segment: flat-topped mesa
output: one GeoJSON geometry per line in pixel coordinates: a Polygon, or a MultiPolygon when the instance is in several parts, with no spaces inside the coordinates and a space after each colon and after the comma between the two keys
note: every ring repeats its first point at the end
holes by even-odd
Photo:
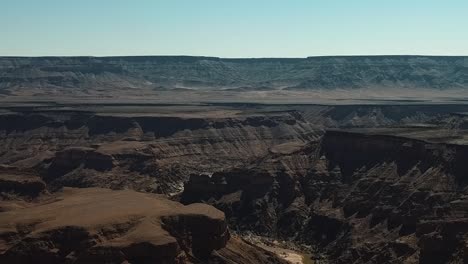
{"type": "Polygon", "coordinates": [[[200,204],[185,206],[156,195],[126,191],[115,191],[97,188],[81,189],[67,189],[54,198],[21,210],[14,210],[0,213],[0,263],[63,263],[69,261],[75,263],[122,263],[126,261],[133,263],[183,263],[193,257],[202,259],[210,257],[211,251],[223,248],[230,238],[224,214],[211,206],[200,204]]]}
{"type": "Polygon", "coordinates": [[[108,89],[117,90],[148,89],[146,90],[183,88],[202,89],[237,88],[247,87],[254,90],[286,88],[296,90],[349,88],[364,88],[369,87],[377,89],[384,87],[423,88],[441,89],[456,88],[466,88],[468,84],[466,76],[467,57],[419,56],[343,56],[331,57],[246,59],[227,59],[208,57],[170,56],[141,56],[141,57],[44,57],[29,58],[0,57],[0,89],[13,94],[20,94],[28,89],[41,89],[53,93],[58,89],[68,92],[83,93],[96,93],[108,89]]]}

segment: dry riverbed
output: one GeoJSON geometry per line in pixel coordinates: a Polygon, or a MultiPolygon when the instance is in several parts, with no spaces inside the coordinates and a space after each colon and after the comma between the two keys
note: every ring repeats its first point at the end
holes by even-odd
{"type": "Polygon", "coordinates": [[[267,238],[259,236],[251,235],[243,236],[243,240],[248,243],[273,253],[292,264],[312,264],[314,263],[312,259],[310,254],[302,252],[295,246],[290,244],[290,243],[274,240],[267,238]]]}

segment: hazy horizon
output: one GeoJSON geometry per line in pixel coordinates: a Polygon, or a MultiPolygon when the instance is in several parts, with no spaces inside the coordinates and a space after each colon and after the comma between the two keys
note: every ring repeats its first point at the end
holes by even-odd
{"type": "Polygon", "coordinates": [[[437,55],[415,54],[378,54],[368,55],[364,54],[360,55],[322,55],[299,57],[281,57],[277,56],[271,57],[222,57],[206,55],[197,55],[175,54],[162,55],[154,54],[147,54],[143,55],[105,55],[101,56],[89,55],[42,55],[33,56],[13,55],[0,55],[0,57],[7,58],[52,58],[56,57],[71,58],[87,57],[94,58],[107,58],[130,57],[185,57],[206,58],[229,59],[304,59],[313,58],[336,57],[468,57],[468,55],[437,55]]]}
{"type": "Polygon", "coordinates": [[[2,44],[0,48],[0,56],[172,56],[208,56],[226,58],[299,58],[323,56],[421,55],[438,56],[468,56],[468,36],[465,32],[468,24],[468,2],[459,0],[439,2],[415,1],[382,1],[360,0],[351,2],[335,1],[250,1],[222,2],[213,0],[193,1],[158,1],[142,0],[137,2],[119,1],[69,1],[47,0],[42,1],[19,0],[0,3],[0,29],[2,33],[2,44]]]}

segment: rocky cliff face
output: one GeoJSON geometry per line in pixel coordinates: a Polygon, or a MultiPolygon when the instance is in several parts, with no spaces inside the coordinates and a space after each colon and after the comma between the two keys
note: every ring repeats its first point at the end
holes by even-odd
{"type": "Polygon", "coordinates": [[[0,168],[0,199],[8,199],[12,196],[21,196],[29,200],[35,198],[41,194],[46,192],[46,185],[42,178],[36,174],[32,171],[23,171],[16,168],[2,165],[0,168]]]}
{"type": "Polygon", "coordinates": [[[326,132],[317,150],[308,153],[311,159],[310,170],[302,176],[281,171],[273,173],[267,171],[245,169],[215,173],[211,177],[193,175],[187,185],[181,200],[186,203],[203,200],[212,204],[225,212],[234,228],[241,230],[253,230],[260,234],[279,237],[313,245],[335,263],[459,263],[466,262],[467,221],[466,176],[468,169],[463,162],[468,156],[467,146],[430,143],[423,141],[392,136],[370,135],[336,131],[326,132]]]}
{"type": "Polygon", "coordinates": [[[63,93],[79,95],[99,94],[111,90],[116,93],[129,89],[143,90],[148,92],[155,88],[161,90],[179,88],[210,89],[226,88],[241,91],[281,89],[300,90],[314,89],[393,88],[426,88],[433,89],[468,88],[467,57],[384,56],[328,57],[313,57],[302,59],[225,59],[209,57],[156,57],[59,57],[25,58],[6,57],[0,58],[0,90],[4,94],[49,94],[59,90],[63,93]]]}
{"type": "MultiPolygon", "coordinates": [[[[138,107],[137,111],[126,114],[104,107],[98,112],[87,111],[91,106],[58,106],[0,108],[0,200],[0,212],[19,215],[18,209],[44,211],[47,203],[42,196],[59,191],[64,187],[98,187],[163,193],[186,204],[205,201],[223,211],[226,216],[226,221],[237,233],[252,232],[269,237],[289,240],[316,248],[315,256],[336,263],[462,263],[466,257],[466,169],[467,147],[456,142],[466,142],[466,114],[468,107],[463,105],[363,106],[332,106],[310,105],[281,106],[241,105],[208,106],[212,112],[190,113],[186,110],[167,114],[180,106],[138,107]],[[324,130],[346,128],[347,132],[340,130],[324,130]]],[[[196,258],[208,255],[206,249],[187,246],[189,240],[215,248],[218,242],[199,242],[204,236],[214,236],[211,231],[199,235],[187,223],[193,220],[183,215],[160,217],[165,229],[176,241],[196,258]],[[184,232],[196,235],[188,239],[184,232]]],[[[38,251],[43,250],[41,241],[53,241],[44,251],[47,258],[64,260],[61,251],[74,261],[79,252],[68,251],[67,247],[81,248],[82,244],[64,245],[49,234],[32,239],[26,231],[34,228],[28,225],[23,234],[7,232],[4,244],[12,243],[24,246],[4,256],[23,256],[21,252],[31,245],[40,244],[38,251]]],[[[235,238],[227,246],[210,254],[210,263],[270,263],[269,256],[235,238]],[[243,251],[253,253],[245,257],[243,251]],[[238,261],[229,262],[234,256],[238,261]]],[[[95,254],[100,257],[122,255],[106,249],[95,254]]],[[[61,196],[66,206],[68,198],[61,196]]],[[[94,255],[85,260],[93,261],[94,255]]]]}
{"type": "MultiPolygon", "coordinates": [[[[246,110],[241,106],[233,107],[228,111],[240,111],[233,115],[209,116],[158,115],[146,114],[123,115],[118,113],[102,114],[80,110],[73,110],[21,109],[0,115],[0,163],[22,169],[32,169],[48,183],[49,188],[55,189],[63,186],[78,187],[103,187],[117,189],[127,188],[162,193],[171,193],[181,189],[182,183],[193,173],[212,173],[239,167],[260,168],[273,174],[282,170],[289,175],[304,176],[313,162],[310,154],[317,148],[316,144],[326,128],[360,128],[378,133],[378,128],[390,127],[395,135],[400,133],[437,141],[463,141],[465,137],[463,127],[466,119],[462,113],[468,110],[465,105],[445,106],[315,106],[274,107],[253,105],[246,110]]],[[[376,158],[380,155],[376,149],[376,158]]]]}
{"type": "Polygon", "coordinates": [[[90,187],[94,186],[118,189],[124,188],[163,193],[170,193],[178,190],[190,173],[212,172],[249,163],[266,155],[273,146],[289,142],[301,143],[319,137],[320,130],[310,131],[312,126],[288,112],[269,115],[251,115],[235,117],[207,118],[195,118],[152,116],[106,116],[80,112],[25,113],[6,114],[0,116],[0,141],[4,146],[0,154],[0,163],[16,167],[36,170],[48,184],[50,188],[59,188],[63,186],[80,187],[90,187]]]}
{"type": "Polygon", "coordinates": [[[466,215],[465,199],[466,191],[466,167],[462,160],[466,159],[468,152],[467,146],[440,144],[431,144],[427,142],[387,136],[370,136],[338,132],[330,132],[323,138],[321,153],[323,159],[315,170],[311,171],[311,178],[306,181],[309,187],[307,193],[316,193],[308,198],[320,212],[320,217],[327,217],[340,224],[339,232],[328,246],[328,250],[342,261],[357,260],[362,262],[389,259],[400,261],[412,262],[415,258],[424,263],[453,263],[466,261],[464,246],[467,232],[464,228],[466,215]],[[327,184],[317,188],[313,177],[317,177],[327,184]],[[323,210],[323,202],[330,202],[330,207],[323,210]],[[334,170],[340,172],[334,175],[329,173],[334,170]],[[342,247],[342,251],[336,252],[336,247],[342,247]],[[337,216],[336,209],[340,209],[337,216]],[[375,244],[368,243],[375,240],[375,244]]]}

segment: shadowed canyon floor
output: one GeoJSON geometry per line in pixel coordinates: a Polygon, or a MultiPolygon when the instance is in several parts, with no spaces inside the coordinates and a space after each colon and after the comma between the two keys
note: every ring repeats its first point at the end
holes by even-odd
{"type": "Polygon", "coordinates": [[[468,104],[277,105],[237,103],[157,104],[100,104],[29,102],[11,102],[0,107],[0,230],[0,260],[18,263],[31,263],[33,255],[43,263],[98,263],[102,262],[161,263],[283,263],[281,249],[267,250],[273,246],[314,258],[314,263],[463,263],[468,261],[468,181],[465,161],[468,157],[468,104]],[[261,248],[246,238],[253,234],[268,238],[261,248]]]}

